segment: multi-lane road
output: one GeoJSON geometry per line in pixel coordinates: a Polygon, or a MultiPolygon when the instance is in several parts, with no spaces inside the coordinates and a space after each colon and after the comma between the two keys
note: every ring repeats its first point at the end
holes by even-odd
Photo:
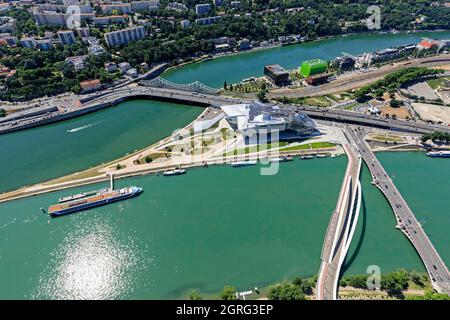
{"type": "Polygon", "coordinates": [[[386,197],[392,208],[397,221],[397,227],[404,233],[414,246],[425,266],[435,290],[445,293],[450,294],[450,274],[445,264],[405,200],[400,193],[389,176],[379,162],[364,139],[367,132],[364,128],[348,130],[348,135],[356,144],[356,148],[372,174],[374,183],[386,197]]]}

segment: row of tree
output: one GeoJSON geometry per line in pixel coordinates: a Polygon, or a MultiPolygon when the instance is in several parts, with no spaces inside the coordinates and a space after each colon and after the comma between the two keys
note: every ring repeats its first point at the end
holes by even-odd
{"type": "MultiPolygon", "coordinates": [[[[400,269],[383,275],[382,274],[378,289],[386,291],[389,295],[404,298],[403,292],[409,288],[410,281],[419,287],[425,288],[428,280],[427,275],[419,273],[415,271],[409,271],[400,269]]],[[[284,282],[271,288],[268,293],[267,297],[271,300],[305,300],[307,296],[311,296],[317,281],[317,275],[311,279],[303,279],[298,277],[289,282],[284,282]]],[[[339,286],[344,287],[350,286],[355,288],[364,289],[372,289],[368,287],[371,282],[375,287],[378,285],[369,274],[360,274],[362,275],[343,276],[339,282],[339,286]]],[[[439,294],[432,291],[426,291],[425,295],[408,297],[406,299],[415,300],[449,300],[450,298],[447,294],[439,294]]],[[[225,286],[219,295],[222,300],[236,300],[237,289],[231,286],[225,286]]],[[[204,298],[194,289],[188,297],[192,300],[201,300],[204,298]]]]}
{"type": "Polygon", "coordinates": [[[438,131],[435,132],[422,135],[421,140],[424,143],[428,141],[428,140],[432,140],[434,143],[435,141],[446,142],[446,143],[450,142],[450,134],[446,132],[436,132],[438,131]]]}
{"type": "Polygon", "coordinates": [[[405,68],[391,73],[386,76],[382,79],[376,81],[368,85],[362,87],[356,91],[355,95],[358,97],[362,97],[370,94],[376,97],[381,97],[385,92],[389,92],[391,94],[396,91],[400,87],[413,82],[425,76],[431,75],[438,74],[442,72],[442,70],[435,69],[431,69],[424,67],[411,67],[409,68],[405,68]]]}

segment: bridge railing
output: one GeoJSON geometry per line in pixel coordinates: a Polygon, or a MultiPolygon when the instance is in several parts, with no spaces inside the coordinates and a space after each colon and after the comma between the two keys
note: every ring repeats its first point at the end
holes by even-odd
{"type": "Polygon", "coordinates": [[[139,81],[139,84],[144,86],[160,88],[164,88],[184,91],[201,93],[210,94],[214,94],[212,95],[218,94],[219,90],[205,85],[198,81],[186,84],[177,84],[160,77],[148,80],[143,80],[139,81]]]}

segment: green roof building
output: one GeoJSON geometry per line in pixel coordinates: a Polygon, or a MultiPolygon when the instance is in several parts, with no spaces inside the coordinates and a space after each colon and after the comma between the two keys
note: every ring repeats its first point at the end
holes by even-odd
{"type": "Polygon", "coordinates": [[[326,72],[328,64],[324,61],[320,59],[313,59],[315,60],[304,61],[301,66],[299,70],[302,76],[307,77],[318,74],[326,72]]]}

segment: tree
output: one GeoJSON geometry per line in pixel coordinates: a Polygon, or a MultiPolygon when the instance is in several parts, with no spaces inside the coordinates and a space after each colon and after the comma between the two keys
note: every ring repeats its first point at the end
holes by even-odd
{"type": "Polygon", "coordinates": [[[306,280],[302,283],[301,288],[302,292],[306,295],[311,295],[313,292],[313,285],[310,281],[306,280]]]}
{"type": "Polygon", "coordinates": [[[153,161],[150,155],[147,155],[145,158],[145,162],[147,163],[151,163],[153,161]]]}
{"type": "Polygon", "coordinates": [[[303,283],[303,280],[299,277],[295,278],[292,282],[293,284],[299,287],[301,287],[303,283]]]}
{"type": "Polygon", "coordinates": [[[413,271],[410,273],[410,277],[413,282],[414,283],[419,286],[422,287],[424,286],[424,283],[422,278],[420,274],[415,271],[413,271]]]}
{"type": "Polygon", "coordinates": [[[356,288],[367,289],[367,283],[368,275],[366,274],[363,274],[359,275],[355,275],[350,277],[346,279],[348,285],[356,288]]]}
{"type": "Polygon", "coordinates": [[[193,289],[189,295],[189,299],[192,300],[203,300],[202,296],[198,293],[198,291],[194,289],[194,291],[193,289]]]}
{"type": "Polygon", "coordinates": [[[4,109],[0,109],[0,117],[2,117],[6,116],[6,111],[4,109]]]}
{"type": "Polygon", "coordinates": [[[221,294],[221,299],[224,300],[235,300],[237,299],[236,295],[236,291],[237,292],[235,288],[231,286],[225,286],[222,291],[221,294]]]}
{"type": "Polygon", "coordinates": [[[225,80],[224,84],[223,88],[224,86],[224,90],[227,90],[227,83],[225,80]]]}
{"type": "Polygon", "coordinates": [[[405,290],[409,287],[408,283],[409,277],[408,273],[404,270],[397,270],[397,271],[389,273],[383,276],[382,275],[381,284],[381,288],[382,290],[386,290],[390,295],[402,294],[404,290],[405,290]]]}
{"type": "Polygon", "coordinates": [[[268,298],[271,300],[305,300],[305,296],[300,287],[296,285],[287,283],[286,283],[279,285],[274,288],[271,289],[268,294],[268,298]]]}
{"type": "Polygon", "coordinates": [[[428,290],[424,295],[415,296],[417,295],[406,297],[406,300],[450,300],[450,296],[444,293],[438,293],[431,291],[433,290],[428,290]]]}
{"type": "Polygon", "coordinates": [[[394,99],[393,98],[390,102],[390,106],[393,108],[399,108],[402,104],[402,102],[398,100],[394,99]]]}

